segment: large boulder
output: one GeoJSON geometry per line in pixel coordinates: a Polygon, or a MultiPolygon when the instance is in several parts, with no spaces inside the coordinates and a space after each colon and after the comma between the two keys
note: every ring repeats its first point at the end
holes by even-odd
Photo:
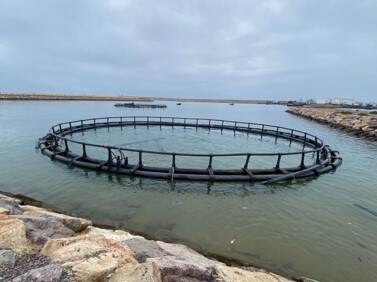
{"type": "Polygon", "coordinates": [[[41,251],[42,254],[47,256],[53,260],[53,261],[62,263],[64,268],[71,269],[76,281],[102,281],[116,269],[121,267],[127,263],[137,263],[131,250],[125,245],[116,241],[107,239],[101,235],[80,235],[75,237],[60,239],[49,239],[41,251]]]}
{"type": "Polygon", "coordinates": [[[61,238],[68,237],[72,236],[75,232],[64,225],[61,220],[53,217],[44,216],[44,215],[39,216],[23,214],[24,215],[17,215],[13,216],[13,217],[23,221],[26,227],[26,233],[28,238],[34,243],[38,245],[44,245],[49,238],[61,238]]]}
{"type": "Polygon", "coordinates": [[[157,241],[158,246],[167,254],[161,257],[150,258],[146,259],[146,262],[154,262],[160,269],[163,281],[174,281],[184,279],[194,281],[207,281],[212,279],[216,265],[223,265],[222,263],[209,259],[189,248],[183,245],[177,244],[171,244],[157,241]]]}
{"type": "Polygon", "coordinates": [[[57,264],[49,264],[49,265],[30,270],[23,274],[14,278],[11,282],[27,282],[31,281],[36,282],[57,282],[62,281],[63,270],[61,266],[57,264]]]}
{"type": "Polygon", "coordinates": [[[74,231],[75,232],[80,232],[84,230],[93,223],[91,221],[86,219],[75,217],[70,216],[53,212],[46,210],[45,209],[32,206],[24,205],[26,206],[21,206],[24,215],[41,216],[55,219],[60,221],[68,228],[74,231]]]}
{"type": "Polygon", "coordinates": [[[140,263],[144,263],[148,258],[155,258],[162,257],[170,254],[165,251],[158,245],[156,241],[150,240],[148,240],[142,237],[138,238],[131,238],[123,242],[133,251],[135,257],[140,263]]]}
{"type": "Polygon", "coordinates": [[[26,253],[31,251],[32,247],[31,243],[28,240],[26,236],[26,229],[24,224],[21,220],[11,217],[7,215],[0,215],[0,248],[9,248],[19,253],[26,253]]]}
{"type": "Polygon", "coordinates": [[[163,256],[165,257],[147,259],[147,263],[155,263],[159,267],[163,281],[211,281],[214,273],[213,267],[204,266],[199,263],[192,261],[182,260],[173,256],[163,256]]]}
{"type": "Polygon", "coordinates": [[[156,264],[152,263],[144,263],[140,264],[127,264],[120,268],[115,273],[110,276],[109,282],[125,282],[123,281],[132,282],[161,282],[161,274],[159,269],[156,264]]]}
{"type": "Polygon", "coordinates": [[[256,271],[256,272],[249,271],[234,267],[225,266],[221,265],[216,266],[216,271],[214,275],[215,279],[214,281],[219,282],[288,282],[293,281],[272,273],[256,271]]]}

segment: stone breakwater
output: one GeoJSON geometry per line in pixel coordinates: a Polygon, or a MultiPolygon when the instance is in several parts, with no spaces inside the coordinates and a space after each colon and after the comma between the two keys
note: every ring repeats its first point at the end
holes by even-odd
{"type": "Polygon", "coordinates": [[[345,109],[323,108],[297,107],[290,107],[286,112],[302,117],[328,124],[328,125],[342,129],[348,132],[353,133],[359,136],[367,137],[369,139],[377,141],[377,112],[372,112],[353,110],[345,109]]]}
{"type": "Polygon", "coordinates": [[[143,281],[147,282],[172,281],[183,281],[187,282],[204,281],[243,281],[284,282],[293,281],[272,273],[251,267],[232,267],[218,261],[210,259],[183,245],[150,240],[134,235],[122,230],[111,230],[94,227],[91,221],[84,219],[65,215],[38,207],[25,204],[18,199],[0,194],[0,281],[39,281],[43,282],[54,281],[143,281]]]}

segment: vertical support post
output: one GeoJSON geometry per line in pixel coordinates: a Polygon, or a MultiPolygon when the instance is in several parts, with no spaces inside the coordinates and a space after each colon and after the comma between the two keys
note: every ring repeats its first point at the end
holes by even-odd
{"type": "Polygon", "coordinates": [[[282,156],[279,152],[278,156],[277,161],[275,168],[276,169],[280,169],[281,158],[282,156]]]}
{"type": "Polygon", "coordinates": [[[117,156],[116,161],[117,159],[116,166],[118,172],[121,167],[121,157],[119,156],[117,156]]]}
{"type": "Polygon", "coordinates": [[[261,141],[263,139],[264,129],[264,124],[262,125],[261,136],[261,141]]]}
{"type": "Polygon", "coordinates": [[[67,139],[64,139],[65,148],[64,152],[67,153],[69,150],[68,143],[67,139]]]}
{"type": "Polygon", "coordinates": [[[249,135],[250,131],[250,123],[248,123],[247,131],[247,135],[249,135]]]}
{"type": "Polygon", "coordinates": [[[246,160],[244,165],[244,169],[248,169],[250,158],[250,154],[247,154],[246,160]]]}
{"type": "Polygon", "coordinates": [[[172,156],[172,167],[175,168],[176,168],[176,154],[173,153],[172,156]]]}
{"type": "Polygon", "coordinates": [[[134,129],[136,129],[136,118],[134,115],[133,119],[134,129]]]}
{"type": "Polygon", "coordinates": [[[59,123],[59,128],[61,134],[62,128],[61,123],[60,125],[59,123]]]}
{"type": "Polygon", "coordinates": [[[186,129],[186,118],[184,118],[184,129],[186,129]]]}
{"type": "Polygon", "coordinates": [[[112,164],[112,157],[111,148],[110,147],[106,148],[108,149],[108,160],[107,163],[109,169],[112,164]]]}
{"type": "Polygon", "coordinates": [[[279,133],[279,128],[277,125],[276,129],[275,142],[276,145],[277,141],[279,133]]]}
{"type": "Polygon", "coordinates": [[[70,132],[72,130],[72,126],[71,122],[69,122],[70,132]]]}
{"type": "Polygon", "coordinates": [[[172,127],[174,130],[174,117],[172,117],[172,127]]]}
{"type": "Polygon", "coordinates": [[[221,134],[223,134],[224,122],[224,120],[222,120],[221,127],[221,134]]]}
{"type": "Polygon", "coordinates": [[[320,152],[321,151],[317,150],[316,155],[316,163],[319,164],[320,164],[320,152]]]}
{"type": "Polygon", "coordinates": [[[149,115],[147,118],[147,129],[149,129],[149,115]]]}
{"type": "Polygon", "coordinates": [[[84,142],[82,145],[82,157],[85,158],[87,157],[86,148],[86,146],[84,142]]]}
{"type": "Polygon", "coordinates": [[[197,117],[196,122],[196,130],[197,132],[198,126],[199,121],[197,117]]]}
{"type": "Polygon", "coordinates": [[[208,169],[212,169],[213,157],[212,153],[210,156],[209,154],[209,160],[208,169]]]}
{"type": "Polygon", "coordinates": [[[83,120],[80,121],[81,125],[81,128],[83,128],[83,120]]]}
{"type": "Polygon", "coordinates": [[[289,147],[291,147],[292,143],[293,133],[293,129],[291,129],[290,138],[289,147]]]}
{"type": "Polygon", "coordinates": [[[159,118],[159,125],[160,123],[159,127],[161,131],[162,128],[162,117],[159,118]]]}
{"type": "Polygon", "coordinates": [[[306,145],[307,138],[307,134],[305,131],[304,137],[303,150],[305,149],[306,145]]]}
{"type": "Polygon", "coordinates": [[[302,152],[301,155],[301,160],[300,167],[303,168],[305,167],[305,152],[302,152]]]}
{"type": "Polygon", "coordinates": [[[140,168],[143,167],[142,158],[142,151],[139,151],[138,160],[138,165],[140,168]]]}
{"type": "Polygon", "coordinates": [[[55,147],[58,147],[59,144],[58,143],[59,140],[58,137],[54,136],[54,139],[55,147]]]}

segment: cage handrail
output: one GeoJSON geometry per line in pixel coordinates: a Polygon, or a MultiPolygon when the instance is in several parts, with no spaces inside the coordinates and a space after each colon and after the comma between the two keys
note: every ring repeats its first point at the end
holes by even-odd
{"type": "MultiPolygon", "coordinates": [[[[302,131],[285,127],[266,124],[216,119],[202,118],[185,118],[181,117],[141,116],[114,116],[110,117],[90,118],[71,121],[57,124],[51,127],[52,131],[51,136],[61,140],[64,140],[71,143],[93,147],[124,151],[150,154],[183,156],[188,157],[226,157],[249,156],[277,156],[279,155],[284,156],[293,155],[312,154],[323,150],[325,146],[321,139],[309,133],[302,131]],[[118,120],[127,119],[143,119],[141,118],[149,119],[153,118],[162,119],[169,119],[174,121],[169,123],[168,121],[163,122],[169,125],[181,125],[173,120],[193,120],[212,122],[226,122],[234,124],[256,125],[266,127],[270,127],[276,129],[283,129],[295,133],[302,133],[307,137],[313,137],[320,146],[310,150],[290,152],[282,152],[262,153],[248,152],[226,153],[207,153],[209,154],[170,152],[165,152],[150,150],[135,149],[119,146],[105,145],[81,141],[80,141],[65,137],[66,134],[70,134],[70,131],[64,135],[55,133],[55,127],[60,127],[64,125],[70,125],[72,129],[72,124],[77,123],[81,124],[88,121],[93,121],[94,125],[97,120],[104,120],[107,122],[102,125],[111,124],[109,119],[120,119],[118,120]]],[[[186,123],[185,126],[195,126],[195,124],[186,123]]],[[[271,134],[272,130],[265,129],[264,133],[270,132],[271,134]]],[[[198,126],[208,126],[205,124],[198,124],[198,126]]],[[[222,128],[229,130],[224,124],[222,128]]],[[[313,145],[307,142],[307,146],[313,146],[313,145]]],[[[233,130],[240,129],[240,128],[236,126],[233,130]]],[[[120,122],[113,122],[114,126],[120,122]]],[[[132,125],[135,123],[128,123],[125,125],[132,125]]],[[[142,122],[152,122],[143,120],[142,122]]],[[[82,124],[86,126],[91,124],[82,124]]],[[[136,124],[137,125],[145,125],[143,124],[136,124]]],[[[281,137],[286,138],[286,136],[282,136],[281,137]]]]}

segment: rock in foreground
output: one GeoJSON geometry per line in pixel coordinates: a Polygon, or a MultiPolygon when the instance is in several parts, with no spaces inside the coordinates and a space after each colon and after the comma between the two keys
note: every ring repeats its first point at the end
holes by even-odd
{"type": "Polygon", "coordinates": [[[100,281],[119,282],[123,281],[134,282],[205,281],[215,281],[274,282],[292,281],[278,275],[264,271],[251,271],[227,266],[223,263],[210,259],[183,245],[166,243],[158,241],[148,240],[140,236],[136,236],[121,230],[110,230],[93,227],[91,221],[64,215],[36,207],[22,205],[21,201],[0,194],[0,281],[12,281],[17,282],[30,281],[43,282],[72,281],[100,281]]]}

